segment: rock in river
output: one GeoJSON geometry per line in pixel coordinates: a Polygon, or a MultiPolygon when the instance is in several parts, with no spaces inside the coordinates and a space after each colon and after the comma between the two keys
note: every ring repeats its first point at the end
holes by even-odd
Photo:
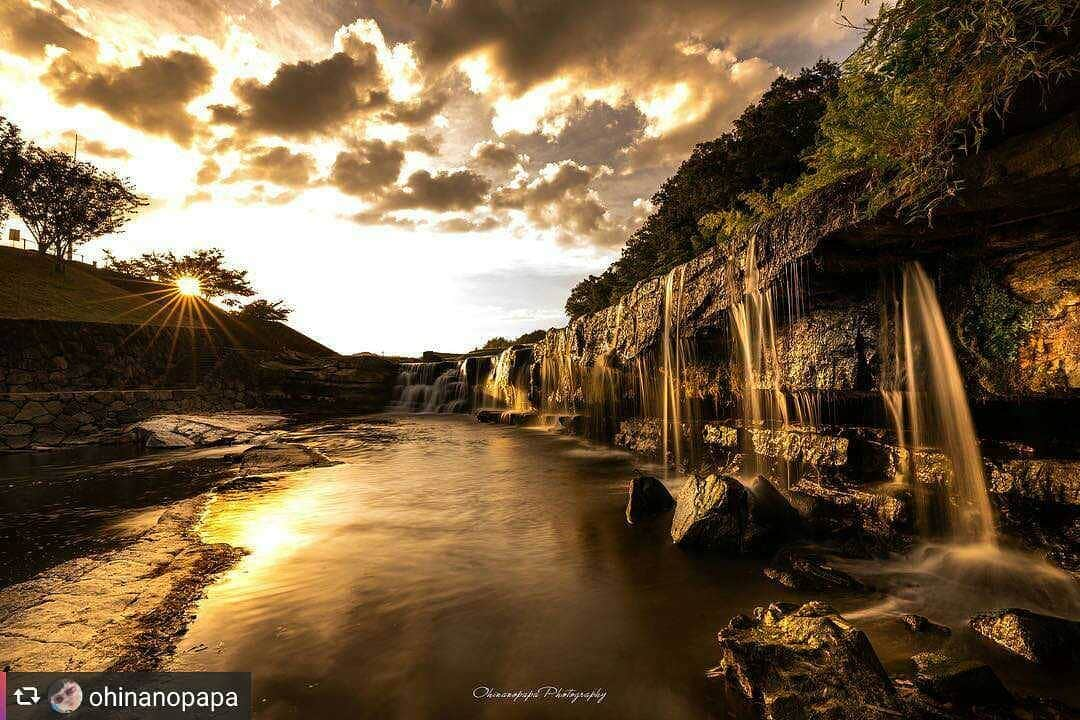
{"type": "Polygon", "coordinates": [[[933,634],[943,636],[951,636],[951,630],[949,627],[936,623],[921,615],[913,614],[905,614],[898,617],[899,621],[915,634],[933,634]]]}
{"type": "Polygon", "coordinates": [[[319,451],[301,444],[285,443],[268,443],[249,448],[241,454],[241,466],[239,475],[242,477],[264,472],[282,472],[312,467],[321,467],[335,464],[319,451]]]}
{"type": "Polygon", "coordinates": [[[669,510],[675,506],[675,500],[661,481],[652,476],[640,475],[630,481],[628,490],[629,494],[626,510],[626,520],[631,525],[640,520],[660,514],[669,510]]]}
{"type": "Polygon", "coordinates": [[[1070,665],[1080,663],[1080,622],[1037,613],[1024,609],[1011,608],[977,615],[970,620],[971,627],[978,633],[1015,654],[1035,663],[1043,664],[1070,665]]]}
{"type": "Polygon", "coordinates": [[[849,624],[829,606],[820,602],[810,602],[800,607],[782,602],[754,610],[754,618],[738,615],[717,635],[722,652],[719,666],[710,671],[709,676],[733,682],[746,697],[760,705],[766,718],[774,719],[801,718],[847,718],[865,720],[894,720],[905,713],[892,681],[886,673],[865,634],[849,624]]]}
{"type": "Polygon", "coordinates": [[[916,672],[915,683],[920,690],[937,699],[963,706],[994,706],[1011,705],[1014,699],[990,667],[984,663],[970,660],[957,660],[934,653],[927,652],[912,657],[916,672]]]}
{"type": "Polygon", "coordinates": [[[855,591],[868,591],[868,587],[852,576],[831,566],[825,559],[813,554],[784,549],[778,553],[771,566],[762,570],[765,576],[789,588],[802,591],[846,590],[855,591]]]}
{"type": "Polygon", "coordinates": [[[750,527],[748,490],[737,480],[730,477],[721,477],[713,474],[706,477],[694,476],[689,479],[679,493],[671,529],[673,541],[681,545],[745,551],[753,544],[753,534],[750,527]]]}
{"type": "Polygon", "coordinates": [[[750,491],[736,478],[712,474],[706,477],[692,476],[678,494],[671,532],[673,540],[679,545],[725,549],[740,552],[749,552],[759,550],[778,537],[788,532],[797,521],[794,511],[764,478],[759,478],[750,491]]]}

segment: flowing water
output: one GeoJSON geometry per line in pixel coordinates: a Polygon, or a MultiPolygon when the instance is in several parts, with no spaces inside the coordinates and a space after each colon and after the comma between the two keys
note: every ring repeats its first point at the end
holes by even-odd
{"type": "MultiPolygon", "coordinates": [[[[720,685],[707,683],[704,672],[718,662],[715,634],[733,615],[770,602],[811,599],[765,580],[760,559],[683,551],[669,541],[670,514],[629,528],[625,522],[626,483],[636,470],[659,471],[624,452],[541,430],[483,425],[461,415],[408,415],[389,419],[349,419],[297,429],[293,438],[318,447],[343,464],[285,474],[255,486],[217,492],[198,530],[205,540],[244,546],[250,554],[210,586],[167,670],[248,670],[253,672],[257,718],[706,718],[743,718],[746,707],[720,685]],[[479,702],[472,697],[478,686],[510,691],[546,686],[607,692],[603,704],[479,702]]],[[[1022,599],[1025,606],[1075,616],[1063,578],[1024,573],[1022,556],[1000,570],[1012,591],[972,591],[966,582],[967,559],[949,550],[885,563],[867,562],[852,568],[886,592],[868,597],[832,593],[819,595],[863,626],[890,672],[908,672],[910,655],[926,649],[990,661],[1013,690],[1049,694],[1078,703],[1080,691],[1062,677],[1009,658],[978,641],[963,625],[968,613],[1022,599]],[[914,608],[954,627],[952,639],[914,638],[896,622],[895,614],[914,608]],[[1033,602],[1023,584],[1040,588],[1033,602]],[[933,590],[949,578],[948,593],[933,590]]],[[[13,526],[35,511],[83,539],[83,549],[133,536],[174,500],[205,490],[196,472],[184,483],[176,460],[195,457],[214,462],[228,448],[124,457],[94,453],[0,458],[8,502],[0,506],[0,526],[13,526]]],[[[41,537],[35,557],[47,566],[72,550],[69,541],[50,559],[54,536],[41,537]]],[[[665,481],[674,493],[684,480],[671,474],[665,481]]]]}
{"type": "Polygon", "coordinates": [[[883,396],[895,426],[906,468],[917,501],[916,518],[924,537],[943,536],[957,543],[994,544],[996,535],[992,508],[984,474],[984,466],[962,378],[946,324],[933,285],[920,264],[911,262],[903,270],[899,300],[893,300],[893,317],[887,319],[894,341],[883,383],[883,396]],[[935,455],[944,456],[947,479],[942,483],[929,482],[923,475],[923,467],[938,460],[935,455]]]}

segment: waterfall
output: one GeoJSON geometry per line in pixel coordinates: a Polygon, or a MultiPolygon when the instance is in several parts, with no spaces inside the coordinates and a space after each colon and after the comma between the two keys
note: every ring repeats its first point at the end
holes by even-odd
{"type": "Polygon", "coordinates": [[[892,304],[893,348],[885,361],[892,362],[882,383],[883,395],[895,425],[916,499],[919,525],[924,534],[943,532],[957,541],[994,543],[995,535],[992,508],[986,485],[982,458],[956,357],[933,285],[918,262],[906,265],[902,272],[900,297],[892,304]],[[940,488],[919,480],[920,469],[928,459],[926,450],[938,451],[947,459],[950,471],[945,486],[940,488]]]}
{"type": "Polygon", "coordinates": [[[427,363],[406,363],[402,364],[394,394],[395,400],[391,405],[391,411],[417,413],[447,413],[464,412],[470,408],[469,388],[463,362],[459,364],[451,362],[429,362],[427,363]]]}
{"type": "Polygon", "coordinates": [[[529,399],[530,381],[529,372],[532,363],[533,351],[531,346],[513,346],[501,352],[494,361],[487,379],[483,386],[485,405],[493,403],[495,407],[514,412],[524,412],[533,409],[529,399]]]}
{"type": "MultiPolygon", "coordinates": [[[[681,325],[683,312],[682,303],[684,292],[685,266],[679,266],[667,274],[664,284],[662,334],[660,352],[661,369],[659,379],[659,387],[663,459],[672,458],[677,469],[683,466],[684,452],[689,449],[684,447],[684,431],[686,424],[695,426],[692,400],[684,392],[684,373],[687,367],[686,342],[681,333],[681,325]]],[[[691,441],[695,434],[690,433],[691,441]]]]}

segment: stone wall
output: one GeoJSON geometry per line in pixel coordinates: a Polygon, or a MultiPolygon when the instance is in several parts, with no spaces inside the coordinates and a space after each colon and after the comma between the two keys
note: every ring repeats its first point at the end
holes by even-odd
{"type": "Polygon", "coordinates": [[[0,392],[31,392],[103,388],[120,389],[171,387],[193,387],[199,378],[200,363],[205,364],[204,357],[212,359],[214,350],[227,345],[225,338],[213,332],[151,326],[120,324],[0,319],[0,392]]]}
{"type": "Polygon", "coordinates": [[[115,390],[8,393],[0,394],[0,450],[21,450],[68,445],[91,444],[116,441],[123,426],[158,413],[183,412],[231,408],[231,404],[218,400],[198,389],[115,390]]]}

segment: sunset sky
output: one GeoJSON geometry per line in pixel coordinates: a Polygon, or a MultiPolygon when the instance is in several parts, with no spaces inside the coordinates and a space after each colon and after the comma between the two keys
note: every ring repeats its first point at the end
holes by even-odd
{"type": "MultiPolygon", "coordinates": [[[[563,301],[577,280],[608,265],[648,208],[648,198],[697,142],[715,137],[780,73],[791,73],[823,56],[843,58],[859,38],[842,24],[835,0],[593,0],[222,0],[0,0],[0,111],[39,144],[70,148],[78,131],[81,157],[132,178],[152,203],[122,234],[94,242],[83,251],[92,259],[107,247],[121,257],[145,251],[221,247],[235,264],[247,269],[261,295],[296,307],[290,324],[341,352],[417,353],[423,349],[469,350],[489,338],[564,324],[563,301]]],[[[841,10],[856,23],[872,10],[855,1],[841,10]]]]}

